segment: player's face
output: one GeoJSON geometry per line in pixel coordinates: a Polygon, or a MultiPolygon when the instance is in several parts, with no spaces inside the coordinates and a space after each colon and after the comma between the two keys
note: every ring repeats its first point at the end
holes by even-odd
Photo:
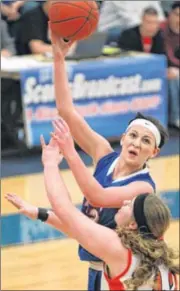
{"type": "Polygon", "coordinates": [[[127,133],[123,135],[121,142],[122,148],[122,156],[124,160],[128,165],[133,167],[134,168],[142,168],[144,164],[148,161],[148,159],[155,157],[158,154],[159,150],[156,146],[155,138],[151,131],[140,125],[135,125],[130,128],[127,133]]]}
{"type": "Polygon", "coordinates": [[[115,221],[117,225],[117,226],[126,227],[127,225],[127,228],[132,221],[133,219],[133,209],[134,199],[132,200],[128,200],[124,201],[122,206],[116,214],[114,220],[115,218],[115,221]]]}

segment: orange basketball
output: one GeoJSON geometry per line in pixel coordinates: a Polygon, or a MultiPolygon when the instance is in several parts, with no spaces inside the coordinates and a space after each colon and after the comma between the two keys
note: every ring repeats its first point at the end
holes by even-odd
{"type": "Polygon", "coordinates": [[[96,1],[69,1],[53,1],[49,9],[49,15],[50,25],[53,32],[67,40],[80,40],[86,38],[93,33],[96,29],[99,18],[99,10],[96,1]]]}

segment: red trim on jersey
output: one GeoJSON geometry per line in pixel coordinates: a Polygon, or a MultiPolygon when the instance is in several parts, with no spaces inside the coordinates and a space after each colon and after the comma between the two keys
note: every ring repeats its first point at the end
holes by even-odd
{"type": "Polygon", "coordinates": [[[178,275],[174,274],[175,285],[175,289],[173,290],[178,290],[178,281],[177,276],[178,275]]]}
{"type": "Polygon", "coordinates": [[[153,290],[156,291],[161,291],[162,289],[162,279],[160,271],[159,271],[156,278],[157,289],[153,290]]]}
{"type": "Polygon", "coordinates": [[[174,284],[173,280],[173,276],[171,272],[169,272],[168,277],[170,288],[174,287],[173,286],[173,282],[174,284]]]}
{"type": "Polygon", "coordinates": [[[178,283],[177,285],[178,281],[177,283],[177,278],[176,274],[175,274],[171,272],[169,272],[168,276],[169,282],[170,290],[178,290],[177,287],[178,283]]]}
{"type": "Polygon", "coordinates": [[[120,281],[120,277],[121,278],[127,273],[130,268],[132,261],[132,253],[130,249],[128,249],[128,254],[127,265],[124,271],[117,276],[113,278],[109,278],[107,274],[104,271],[104,275],[107,281],[109,286],[109,290],[117,290],[121,291],[125,290],[124,287],[123,283],[120,281]]]}

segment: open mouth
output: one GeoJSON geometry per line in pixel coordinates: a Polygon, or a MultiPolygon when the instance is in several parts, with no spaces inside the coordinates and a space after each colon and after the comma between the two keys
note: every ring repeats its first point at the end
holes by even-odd
{"type": "Polygon", "coordinates": [[[133,156],[137,156],[138,155],[137,152],[136,152],[132,150],[131,151],[130,149],[129,154],[133,156]]]}

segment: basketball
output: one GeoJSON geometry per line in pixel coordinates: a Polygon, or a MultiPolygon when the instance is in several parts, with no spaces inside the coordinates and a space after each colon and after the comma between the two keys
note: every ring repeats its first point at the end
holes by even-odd
{"type": "Polygon", "coordinates": [[[59,1],[53,2],[53,0],[48,13],[49,16],[50,24],[52,31],[61,37],[65,39],[74,41],[84,39],[91,35],[96,29],[99,18],[99,10],[96,1],[59,1]]]}

